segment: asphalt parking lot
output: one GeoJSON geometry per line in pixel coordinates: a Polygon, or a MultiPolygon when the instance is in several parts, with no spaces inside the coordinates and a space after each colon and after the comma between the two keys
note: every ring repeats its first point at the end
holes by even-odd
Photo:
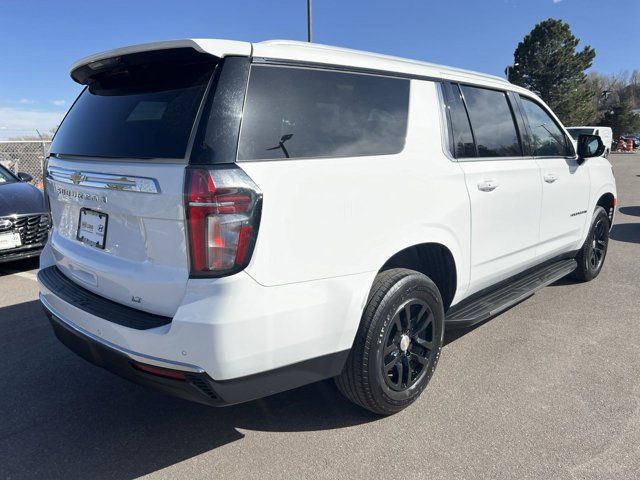
{"type": "Polygon", "coordinates": [[[611,155],[619,191],[619,205],[606,264],[599,278],[585,285],[562,280],[476,328],[450,333],[434,378],[422,397],[409,409],[389,418],[378,418],[345,401],[328,381],[243,405],[216,409],[170,398],[129,383],[91,365],[70,352],[56,340],[37,301],[36,261],[0,265],[0,478],[197,478],[369,478],[373,477],[503,479],[632,479],[640,476],[640,155],[611,155]]]}

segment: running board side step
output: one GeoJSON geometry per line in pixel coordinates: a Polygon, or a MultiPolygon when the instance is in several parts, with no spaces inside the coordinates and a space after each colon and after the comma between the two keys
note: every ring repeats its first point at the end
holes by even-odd
{"type": "Polygon", "coordinates": [[[538,290],[564,277],[574,271],[577,267],[577,262],[573,259],[566,259],[547,263],[506,280],[493,287],[474,295],[450,308],[446,314],[445,321],[447,326],[456,327],[468,327],[485,320],[507,309],[532,295],[538,290]]]}

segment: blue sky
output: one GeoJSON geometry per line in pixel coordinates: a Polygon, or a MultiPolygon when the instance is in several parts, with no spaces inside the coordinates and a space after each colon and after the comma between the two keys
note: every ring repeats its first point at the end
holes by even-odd
{"type": "MultiPolygon", "coordinates": [[[[254,41],[276,38],[304,40],[306,36],[306,0],[255,0],[195,1],[139,0],[95,2],[68,0],[43,1],[15,0],[0,0],[0,138],[31,134],[35,128],[47,130],[57,123],[81,89],[68,76],[68,68],[78,58],[100,51],[135,43],[189,37],[227,38],[254,41]]],[[[595,49],[597,54],[593,69],[603,73],[614,73],[624,70],[640,69],[640,39],[637,26],[640,15],[640,0],[445,0],[314,0],[314,42],[329,44],[413,58],[502,75],[505,66],[511,62],[516,45],[538,22],[549,17],[560,18],[569,23],[575,35],[595,49]]]]}

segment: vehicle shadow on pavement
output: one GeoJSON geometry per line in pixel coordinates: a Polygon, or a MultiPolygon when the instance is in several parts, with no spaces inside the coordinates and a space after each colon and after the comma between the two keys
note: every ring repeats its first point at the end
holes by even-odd
{"type": "Polygon", "coordinates": [[[632,243],[640,243],[640,223],[620,223],[618,224],[614,224],[610,233],[610,238],[614,240],[623,242],[632,243]]]}
{"type": "Polygon", "coordinates": [[[626,207],[621,207],[619,208],[619,212],[630,216],[640,216],[640,206],[624,206],[626,207]]]}
{"type": "Polygon", "coordinates": [[[18,272],[23,272],[33,270],[39,268],[39,259],[40,258],[36,257],[22,260],[8,262],[4,263],[0,263],[0,276],[12,274],[18,272]]]}
{"type": "Polygon", "coordinates": [[[166,467],[243,438],[240,429],[280,432],[308,431],[341,428],[373,421],[380,418],[344,400],[330,381],[322,382],[242,405],[219,408],[208,407],[162,395],[126,381],[86,362],[69,351],[56,339],[38,301],[32,301],[0,308],[0,470],[3,478],[134,478],[166,467]]]}

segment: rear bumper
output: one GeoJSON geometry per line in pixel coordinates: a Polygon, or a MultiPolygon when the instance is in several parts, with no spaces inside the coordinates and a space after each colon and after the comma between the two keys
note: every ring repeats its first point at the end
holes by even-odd
{"type": "MultiPolygon", "coordinates": [[[[150,387],[181,398],[211,405],[220,405],[225,403],[215,393],[207,388],[210,380],[206,374],[196,367],[189,369],[192,371],[185,371],[185,380],[178,380],[145,373],[133,367],[138,361],[139,356],[130,355],[124,351],[97,339],[90,334],[60,318],[50,311],[48,306],[44,300],[42,303],[57,338],[67,347],[75,353],[95,365],[106,369],[124,378],[145,386],[150,387]]],[[[160,362],[167,367],[166,362],[160,362]]]]}
{"type": "Polygon", "coordinates": [[[62,301],[97,317],[107,319],[115,324],[138,330],[146,330],[170,324],[172,319],[168,317],[152,314],[119,304],[91,292],[76,284],[65,276],[61,272],[55,265],[38,270],[38,281],[54,295],[62,301]]]}
{"type": "Polygon", "coordinates": [[[41,302],[58,339],[71,350],[86,360],[126,379],[176,397],[212,406],[221,406],[249,401],[334,376],[340,372],[348,355],[348,350],[316,358],[262,373],[227,381],[215,381],[200,367],[148,356],[121,348],[91,334],[64,318],[41,296],[41,302]],[[184,379],[168,378],[160,375],[148,373],[139,369],[146,366],[157,367],[179,373],[184,379]]]}
{"type": "MultiPolygon", "coordinates": [[[[261,397],[338,375],[342,369],[354,338],[375,272],[269,287],[262,286],[245,272],[216,279],[189,279],[186,292],[174,314],[153,325],[146,321],[132,323],[131,308],[96,295],[86,295],[78,281],[43,274],[47,269],[56,265],[60,254],[47,244],[40,258],[41,269],[38,276],[41,302],[50,315],[74,334],[84,340],[79,344],[96,343],[129,359],[129,363],[104,361],[106,354],[90,354],[89,360],[127,378],[174,393],[179,389],[182,397],[213,405],[237,403],[261,397]],[[190,371],[211,388],[216,398],[204,397],[197,391],[194,399],[192,387],[156,379],[131,367],[131,362],[190,371]]],[[[77,342],[62,341],[75,351],[79,349],[77,342]]],[[[130,286],[123,282],[122,288],[129,290],[130,286]]]]}
{"type": "MultiPolygon", "coordinates": [[[[102,297],[109,305],[103,309],[92,296],[81,295],[79,281],[61,282],[59,278],[43,279],[41,273],[56,264],[55,252],[47,244],[40,258],[41,269],[39,273],[40,297],[53,308],[53,313],[97,338],[131,352],[138,352],[148,357],[164,359],[170,362],[191,364],[200,367],[215,381],[225,382],[266,372],[351,349],[369,290],[376,272],[270,287],[261,286],[245,272],[226,277],[213,279],[190,279],[180,305],[168,322],[162,321],[158,327],[140,329],[141,325],[130,323],[130,309],[102,297]],[[64,294],[59,291],[64,282],[64,289],[74,290],[64,294]]],[[[125,282],[120,287],[135,294],[125,282]]]]}

